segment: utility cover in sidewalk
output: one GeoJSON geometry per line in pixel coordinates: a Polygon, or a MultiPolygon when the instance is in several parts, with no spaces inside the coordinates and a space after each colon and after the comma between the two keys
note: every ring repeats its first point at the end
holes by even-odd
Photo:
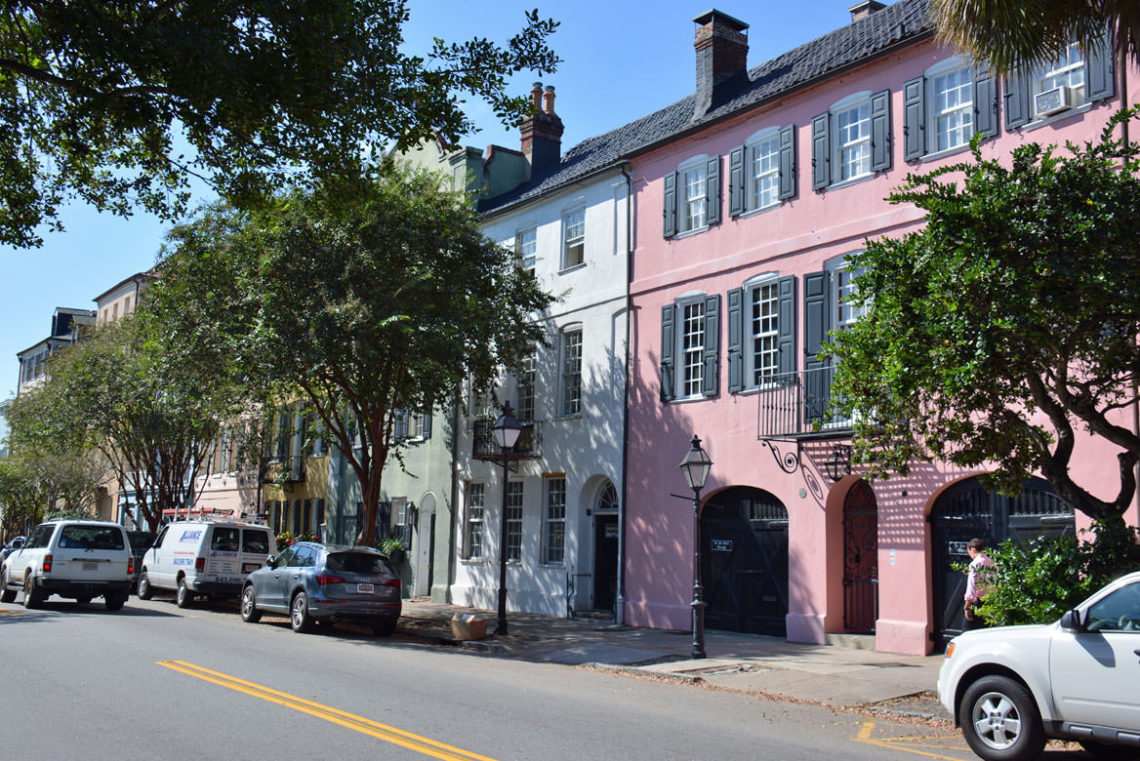
{"type": "Polygon", "coordinates": [[[606,645],[588,645],[557,651],[541,657],[543,661],[568,665],[578,665],[588,663],[598,663],[614,665],[629,665],[643,663],[660,659],[666,657],[668,653],[661,651],[606,645]]]}

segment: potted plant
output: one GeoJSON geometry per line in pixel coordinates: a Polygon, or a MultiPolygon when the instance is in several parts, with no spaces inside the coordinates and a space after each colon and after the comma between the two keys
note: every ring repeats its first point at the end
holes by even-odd
{"type": "Polygon", "coordinates": [[[398,564],[404,562],[407,549],[403,542],[400,538],[393,536],[387,536],[380,540],[378,547],[392,562],[398,564]]]}

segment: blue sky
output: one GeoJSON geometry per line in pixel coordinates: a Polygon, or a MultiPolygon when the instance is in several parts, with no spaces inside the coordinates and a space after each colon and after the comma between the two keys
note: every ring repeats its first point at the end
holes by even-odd
{"type": "MultiPolygon", "coordinates": [[[[654,3],[588,0],[553,0],[545,3],[502,0],[473,4],[466,0],[410,0],[412,19],[405,29],[406,49],[427,54],[433,35],[454,42],[478,36],[502,42],[522,27],[525,9],[537,7],[542,15],[562,22],[551,43],[563,60],[557,72],[542,77],[543,83],[557,87],[556,110],[565,124],[564,149],[677,101],[694,90],[693,17],[714,7],[751,25],[748,31],[750,67],[850,22],[848,8],[855,0],[807,0],[759,3],[729,0],[710,7],[707,0],[660,0],[654,3]]],[[[15,354],[47,336],[55,306],[93,308],[93,298],[129,276],[152,266],[168,225],[142,213],[126,220],[99,214],[84,205],[67,208],[62,216],[67,232],[46,234],[43,248],[18,251],[0,247],[0,268],[8,293],[0,302],[5,329],[0,336],[0,399],[14,395],[19,370],[15,354]]],[[[492,143],[518,149],[518,131],[502,127],[483,103],[469,100],[464,106],[482,130],[464,141],[480,148],[492,143]]],[[[527,73],[516,78],[512,88],[524,95],[536,77],[527,73]]]]}

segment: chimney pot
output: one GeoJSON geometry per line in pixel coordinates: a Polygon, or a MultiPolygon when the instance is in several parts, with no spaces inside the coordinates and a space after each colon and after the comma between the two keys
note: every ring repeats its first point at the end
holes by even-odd
{"type": "Polygon", "coordinates": [[[851,16],[852,23],[860,21],[887,7],[883,3],[876,0],[861,0],[849,8],[851,16]]]}
{"type": "Polygon", "coordinates": [[[562,121],[554,112],[555,89],[552,85],[545,88],[545,94],[541,82],[535,82],[531,92],[534,109],[534,114],[520,122],[521,151],[526,156],[532,174],[541,173],[558,164],[560,160],[561,139],[564,129],[562,121]],[[545,108],[542,107],[545,95],[545,108]]]}
{"type": "Polygon", "coordinates": [[[550,116],[555,116],[554,106],[555,96],[555,86],[546,86],[544,96],[544,103],[543,112],[550,116]]]}
{"type": "Polygon", "coordinates": [[[531,93],[533,109],[537,113],[542,111],[542,98],[543,86],[541,82],[533,82],[531,93]]]}

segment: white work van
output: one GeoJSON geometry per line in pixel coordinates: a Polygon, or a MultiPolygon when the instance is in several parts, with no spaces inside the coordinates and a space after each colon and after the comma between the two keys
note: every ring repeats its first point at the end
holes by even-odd
{"type": "Polygon", "coordinates": [[[151,548],[143,557],[137,592],[141,599],[150,599],[156,589],[176,591],[176,604],[184,609],[198,596],[238,598],[245,577],[265,564],[269,556],[276,554],[275,538],[267,526],[241,522],[205,521],[179,521],[163,527],[151,548]]]}

